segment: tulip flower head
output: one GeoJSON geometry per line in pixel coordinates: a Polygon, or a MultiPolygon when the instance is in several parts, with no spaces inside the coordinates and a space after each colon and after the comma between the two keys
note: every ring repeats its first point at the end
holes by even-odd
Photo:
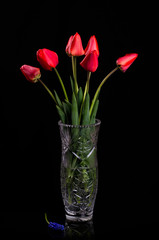
{"type": "Polygon", "coordinates": [[[70,37],[66,46],[66,50],[65,48],[66,53],[70,56],[80,56],[84,55],[84,50],[82,45],[82,41],[80,36],[77,32],[73,37],[73,35],[70,37]]]}
{"type": "MultiPolygon", "coordinates": [[[[38,50],[36,54],[38,61],[44,69],[50,71],[54,70],[57,76],[63,91],[64,98],[62,101],[55,89],[53,93],[45,84],[42,80],[41,77],[40,69],[27,65],[23,65],[20,69],[27,79],[29,81],[34,83],[38,81],[47,91],[55,103],[57,111],[59,115],[60,119],[64,124],[79,125],[79,124],[84,125],[93,124],[96,122],[96,118],[99,102],[99,95],[103,86],[109,77],[113,74],[120,69],[123,73],[128,69],[138,56],[138,53],[130,53],[117,59],[116,62],[116,67],[112,71],[107,74],[99,84],[93,98],[90,100],[90,88],[91,90],[90,80],[93,74],[92,73],[96,71],[98,67],[98,63],[99,51],[98,43],[95,35],[91,36],[84,51],[83,47],[82,42],[80,35],[76,31],[76,34],[71,36],[70,37],[66,46],[65,50],[67,55],[71,57],[72,65],[72,75],[70,75],[70,83],[72,92],[72,96],[67,95],[67,90],[63,81],[56,67],[59,63],[58,56],[55,52],[45,48],[38,50]],[[84,90],[79,84],[78,77],[78,71],[77,64],[79,64],[77,56],[81,56],[84,55],[83,59],[80,63],[81,67],[87,71],[86,78],[85,86],[84,90]]],[[[52,225],[56,228],[56,223],[52,225]]]]}
{"type": "Polygon", "coordinates": [[[117,59],[116,63],[119,67],[121,70],[122,71],[124,72],[128,69],[138,56],[138,54],[136,53],[129,53],[131,54],[126,54],[126,55],[117,59]]]}
{"type": "Polygon", "coordinates": [[[37,52],[37,59],[38,61],[45,70],[47,70],[52,71],[52,68],[55,68],[58,64],[59,63],[58,56],[55,52],[45,48],[43,49],[39,49],[37,52]]]}
{"type": "Polygon", "coordinates": [[[93,36],[95,35],[91,36],[85,49],[85,55],[86,55],[95,50],[96,50],[98,57],[99,55],[99,49],[97,41],[95,36],[93,36]]]}
{"type": "Polygon", "coordinates": [[[35,67],[33,67],[29,65],[22,65],[20,69],[22,73],[23,73],[27,80],[33,83],[36,83],[41,76],[40,69],[35,67]]]}
{"type": "Polygon", "coordinates": [[[98,64],[98,54],[96,50],[93,51],[87,54],[83,60],[81,61],[80,65],[87,71],[91,72],[95,72],[97,70],[98,64]]]}

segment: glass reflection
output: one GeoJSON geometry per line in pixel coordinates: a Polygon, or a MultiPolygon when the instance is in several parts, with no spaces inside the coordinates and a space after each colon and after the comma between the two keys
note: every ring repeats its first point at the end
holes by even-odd
{"type": "Polygon", "coordinates": [[[73,222],[66,220],[65,225],[65,238],[68,239],[94,239],[94,232],[93,221],[83,222],[73,222]]]}

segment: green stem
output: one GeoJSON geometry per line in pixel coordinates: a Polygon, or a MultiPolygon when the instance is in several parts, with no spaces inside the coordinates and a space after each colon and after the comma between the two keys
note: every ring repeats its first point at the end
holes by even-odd
{"type": "Polygon", "coordinates": [[[43,82],[41,79],[38,79],[38,80],[43,86],[45,88],[52,98],[54,100],[55,104],[57,104],[56,100],[53,94],[49,89],[43,82]]]}
{"type": "Polygon", "coordinates": [[[91,72],[87,71],[87,92],[89,92],[89,86],[91,74],[91,72]]]}
{"type": "Polygon", "coordinates": [[[47,218],[47,214],[45,212],[45,219],[48,224],[50,224],[50,223],[47,218]]]}
{"type": "Polygon", "coordinates": [[[86,83],[83,97],[81,106],[80,110],[79,121],[80,124],[82,113],[83,107],[86,95],[87,92],[88,94],[89,90],[89,86],[91,74],[91,72],[87,71],[87,79],[86,83]]]}
{"type": "Polygon", "coordinates": [[[91,72],[88,71],[87,74],[87,79],[84,92],[83,101],[84,102],[86,95],[86,94],[89,90],[89,84],[90,80],[91,72]]]}
{"type": "Polygon", "coordinates": [[[96,91],[96,92],[92,101],[92,103],[90,109],[90,115],[91,115],[93,108],[98,96],[101,89],[101,88],[106,81],[114,72],[118,70],[118,67],[117,67],[111,71],[103,80],[100,84],[96,91]]]}
{"type": "Polygon", "coordinates": [[[57,75],[63,90],[66,100],[69,101],[66,91],[65,87],[61,78],[56,68],[54,68],[55,71],[57,75]]]}
{"type": "Polygon", "coordinates": [[[76,67],[77,63],[77,60],[76,56],[72,56],[72,68],[74,81],[75,87],[75,93],[77,96],[78,90],[77,75],[77,65],[76,67]]]}

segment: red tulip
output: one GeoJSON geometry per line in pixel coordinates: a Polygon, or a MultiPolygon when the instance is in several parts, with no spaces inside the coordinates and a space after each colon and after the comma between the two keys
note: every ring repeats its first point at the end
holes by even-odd
{"type": "Polygon", "coordinates": [[[41,76],[40,69],[38,68],[27,65],[22,65],[20,69],[28,81],[33,82],[31,83],[36,83],[41,76]]]}
{"type": "Polygon", "coordinates": [[[126,55],[117,59],[116,63],[120,68],[123,72],[125,72],[135,60],[138,56],[138,54],[136,53],[129,53],[131,54],[126,54],[126,55]]]}
{"type": "Polygon", "coordinates": [[[98,66],[98,52],[97,54],[96,50],[93,51],[86,55],[84,59],[81,61],[80,65],[86,70],[90,72],[95,72],[98,66]]]}
{"type": "Polygon", "coordinates": [[[44,49],[46,48],[42,49],[39,49],[37,52],[37,59],[41,65],[45,70],[50,70],[51,72],[53,67],[54,69],[58,64],[59,63],[58,56],[55,52],[48,49],[44,49]]]}
{"type": "Polygon", "coordinates": [[[94,35],[92,36],[91,36],[88,43],[86,48],[85,49],[85,55],[86,55],[93,51],[94,50],[96,50],[98,57],[99,55],[99,49],[97,41],[95,35],[94,35]]]}
{"type": "Polygon", "coordinates": [[[72,42],[73,36],[73,34],[69,39],[67,45],[66,44],[66,49],[65,50],[68,55],[71,56],[69,53],[70,52],[69,49],[70,51],[70,46],[72,42]]]}
{"type": "Polygon", "coordinates": [[[82,41],[80,36],[77,32],[74,36],[72,35],[69,39],[65,50],[68,55],[71,56],[80,56],[84,55],[84,50],[82,45],[82,41]]]}

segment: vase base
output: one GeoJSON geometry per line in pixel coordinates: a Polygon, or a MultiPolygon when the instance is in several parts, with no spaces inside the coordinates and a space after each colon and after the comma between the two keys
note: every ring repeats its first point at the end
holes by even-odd
{"type": "Polygon", "coordinates": [[[82,216],[78,216],[66,214],[66,218],[68,221],[79,222],[84,222],[92,220],[93,216],[94,215],[82,216]]]}

